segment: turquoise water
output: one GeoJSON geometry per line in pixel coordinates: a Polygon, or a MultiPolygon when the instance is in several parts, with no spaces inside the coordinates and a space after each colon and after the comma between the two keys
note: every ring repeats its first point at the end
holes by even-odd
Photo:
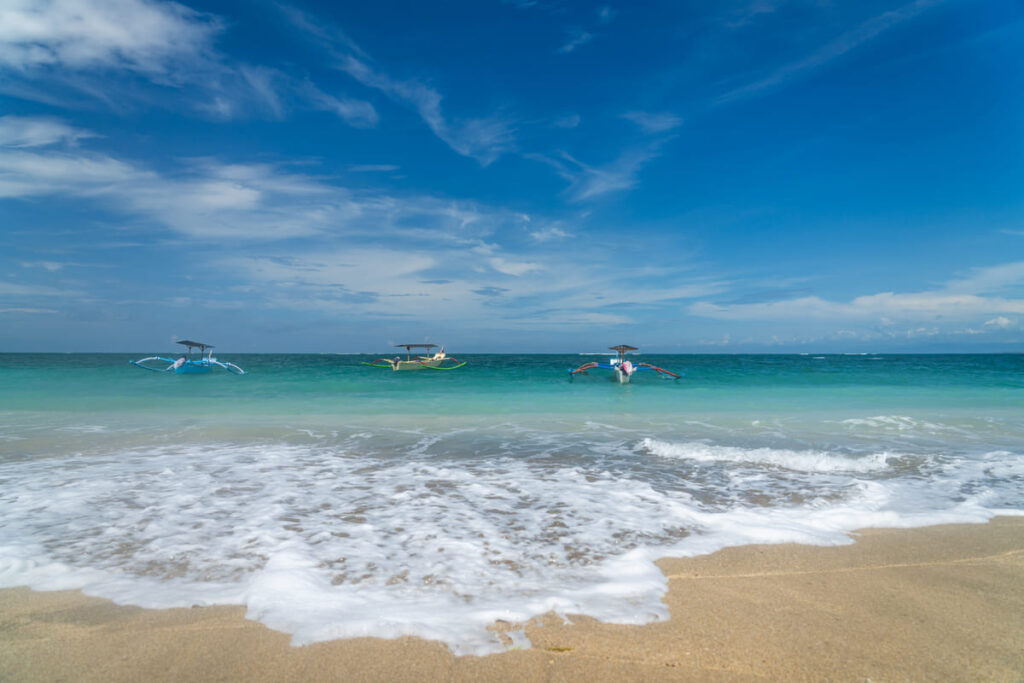
{"type": "Polygon", "coordinates": [[[199,377],[173,377],[131,369],[124,354],[0,354],[0,409],[55,411],[113,411],[182,410],[186,405],[201,412],[302,414],[348,411],[371,415],[387,412],[430,414],[493,415],[507,413],[579,413],[639,411],[673,415],[680,412],[811,411],[847,408],[857,410],[880,405],[895,408],[968,410],[992,408],[1021,409],[1024,380],[1024,355],[848,356],[682,356],[638,355],[636,359],[687,373],[681,381],[666,381],[652,374],[635,377],[632,385],[623,387],[603,381],[609,374],[598,370],[569,382],[567,370],[594,357],[575,355],[462,355],[469,365],[456,371],[389,372],[360,365],[373,357],[348,355],[234,355],[229,358],[248,370],[249,375],[232,383],[223,371],[199,377]]]}
{"type": "Polygon", "coordinates": [[[296,643],[362,635],[416,635],[445,641],[456,653],[485,653],[527,644],[519,631],[500,638],[486,627],[496,619],[519,623],[549,611],[640,624],[668,616],[660,600],[667,583],[652,561],[660,556],[701,554],[729,545],[762,542],[847,543],[854,528],[980,521],[1024,510],[1024,355],[636,356],[632,358],[686,374],[678,382],[643,373],[621,386],[600,370],[570,380],[568,372],[594,355],[456,355],[468,365],[455,371],[396,372],[360,365],[374,356],[224,354],[249,373],[182,376],[147,372],[127,365],[140,354],[0,354],[0,585],[80,589],[128,604],[158,607],[221,603],[246,604],[250,617],[293,635],[296,643]]]}

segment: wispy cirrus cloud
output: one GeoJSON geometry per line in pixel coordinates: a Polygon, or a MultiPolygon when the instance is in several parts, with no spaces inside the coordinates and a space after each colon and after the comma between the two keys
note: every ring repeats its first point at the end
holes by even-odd
{"type": "Polygon", "coordinates": [[[726,26],[733,29],[743,27],[751,23],[757,18],[763,15],[769,15],[775,13],[786,0],[750,0],[728,10],[725,20],[726,26]]]}
{"type": "Polygon", "coordinates": [[[57,272],[63,268],[68,264],[52,261],[35,261],[31,262],[21,262],[20,265],[24,268],[40,268],[50,272],[57,272]]]}
{"type": "Polygon", "coordinates": [[[52,309],[33,308],[23,307],[0,307],[0,313],[33,314],[57,314],[59,311],[52,309]]]}
{"type": "Polygon", "coordinates": [[[393,172],[399,170],[400,166],[392,164],[358,164],[348,167],[348,171],[361,173],[368,172],[393,172]]]}
{"type": "MultiPolygon", "coordinates": [[[[751,96],[783,85],[810,72],[820,68],[875,38],[883,33],[916,17],[925,11],[946,0],[915,0],[905,5],[883,13],[874,17],[819,48],[803,58],[775,68],[763,77],[726,93],[718,98],[718,103],[723,103],[751,96]]],[[[764,12],[774,11],[774,3],[764,3],[764,12]]],[[[754,8],[759,6],[763,3],[755,3],[754,8]]]]}
{"type": "Polygon", "coordinates": [[[334,62],[337,68],[365,86],[381,92],[390,99],[415,111],[434,134],[458,154],[472,158],[485,167],[514,147],[514,133],[511,119],[497,116],[477,117],[452,117],[444,113],[442,106],[443,95],[435,88],[416,79],[395,77],[375,63],[371,56],[341,30],[293,6],[277,3],[278,7],[293,26],[312,38],[334,62]]]}
{"type": "Polygon", "coordinates": [[[216,15],[198,12],[178,3],[149,0],[12,0],[0,6],[0,75],[7,76],[0,89],[14,96],[66,107],[75,101],[61,92],[74,92],[118,110],[132,103],[178,106],[213,117],[227,119],[262,116],[283,120],[292,108],[312,108],[333,112],[352,126],[369,128],[377,123],[376,113],[370,103],[327,94],[308,83],[275,68],[232,61],[215,48],[215,39],[226,31],[226,24],[216,15]],[[171,87],[177,92],[174,98],[153,97],[143,85],[147,82],[156,89],[171,87]],[[130,74],[137,78],[111,78],[112,74],[130,74]]]}
{"type": "Polygon", "coordinates": [[[622,117],[633,122],[645,132],[651,134],[663,133],[678,127],[683,124],[683,118],[669,112],[651,113],[640,111],[631,111],[622,115],[622,117]]]}
{"type": "Polygon", "coordinates": [[[298,87],[306,99],[314,108],[336,114],[352,126],[356,128],[373,128],[379,123],[379,116],[372,104],[366,101],[348,97],[335,97],[324,92],[308,80],[298,87]]]}
{"type": "Polygon", "coordinates": [[[354,54],[363,59],[370,59],[369,55],[339,27],[310,14],[296,6],[280,2],[274,2],[273,6],[277,8],[291,24],[317,43],[321,49],[337,57],[347,54],[354,54]]]}
{"type": "Polygon", "coordinates": [[[374,68],[368,63],[350,55],[341,60],[339,68],[366,86],[379,90],[390,98],[414,109],[435,135],[459,154],[473,158],[485,166],[491,163],[504,153],[512,149],[513,132],[509,121],[498,117],[472,118],[452,120],[445,116],[441,108],[442,96],[437,90],[415,80],[397,80],[374,68]]]}
{"type": "Polygon", "coordinates": [[[648,146],[630,149],[624,152],[614,161],[601,165],[592,165],[582,162],[565,152],[561,152],[558,157],[536,154],[527,155],[527,157],[551,166],[561,178],[569,182],[569,186],[566,191],[570,200],[574,202],[590,201],[607,194],[632,189],[638,182],[639,173],[648,163],[659,155],[659,147],[663,143],[659,142],[648,146]]]}
{"type": "MultiPolygon", "coordinates": [[[[599,35],[592,30],[588,30],[580,26],[573,26],[567,29],[567,38],[560,47],[556,49],[556,53],[561,54],[568,54],[591,42],[599,35]]],[[[611,23],[616,14],[615,10],[609,5],[604,5],[597,8],[595,18],[598,25],[605,26],[611,23]]]]}
{"type": "Polygon", "coordinates": [[[555,51],[560,54],[567,54],[573,52],[578,48],[592,41],[595,36],[590,32],[578,27],[569,28],[567,40],[555,51]]]}

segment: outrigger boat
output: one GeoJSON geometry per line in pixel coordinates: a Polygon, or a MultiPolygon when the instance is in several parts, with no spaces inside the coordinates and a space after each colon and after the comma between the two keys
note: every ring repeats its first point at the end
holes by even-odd
{"type": "Polygon", "coordinates": [[[683,375],[643,362],[635,364],[625,358],[627,351],[637,351],[637,347],[626,345],[619,345],[608,348],[617,352],[617,356],[610,359],[608,363],[592,362],[585,363],[575,369],[569,371],[571,378],[579,374],[586,374],[589,369],[603,369],[612,370],[618,383],[629,383],[632,375],[639,371],[645,371],[649,370],[656,371],[661,377],[678,379],[683,375]]]}
{"type": "Polygon", "coordinates": [[[187,354],[177,359],[156,356],[144,358],[137,361],[128,361],[134,366],[157,372],[173,372],[177,374],[197,374],[210,372],[213,367],[221,367],[234,374],[241,375],[247,374],[234,363],[217,361],[212,355],[214,346],[209,344],[187,340],[182,340],[175,342],[187,347],[187,354]],[[145,362],[159,361],[169,364],[162,368],[145,365],[145,362]],[[198,358],[193,358],[193,352],[195,348],[199,349],[198,358]]]}
{"type": "Polygon", "coordinates": [[[453,370],[465,365],[465,362],[460,362],[456,359],[447,355],[443,346],[436,352],[429,356],[420,356],[413,358],[411,354],[413,349],[424,349],[428,352],[438,345],[423,342],[422,344],[397,344],[395,348],[405,348],[407,352],[407,359],[403,360],[398,356],[393,359],[379,358],[369,363],[362,363],[372,367],[390,367],[393,371],[430,369],[439,370],[453,370]]]}

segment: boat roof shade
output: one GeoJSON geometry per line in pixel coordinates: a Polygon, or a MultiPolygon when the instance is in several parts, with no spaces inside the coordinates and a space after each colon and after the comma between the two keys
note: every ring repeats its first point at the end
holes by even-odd
{"type": "Polygon", "coordinates": [[[627,345],[619,345],[615,346],[609,347],[610,350],[615,350],[621,352],[633,350],[638,350],[638,347],[635,347],[627,345]]]}
{"type": "Polygon", "coordinates": [[[414,348],[433,348],[437,346],[436,344],[428,343],[420,343],[418,344],[399,344],[395,345],[396,348],[400,347],[409,349],[414,348]]]}
{"type": "Polygon", "coordinates": [[[188,340],[180,340],[175,342],[176,343],[192,347],[197,347],[214,348],[214,345],[205,343],[188,340]]]}

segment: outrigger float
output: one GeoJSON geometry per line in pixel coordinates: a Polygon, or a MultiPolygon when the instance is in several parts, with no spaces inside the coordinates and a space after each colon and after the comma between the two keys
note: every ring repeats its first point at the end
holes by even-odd
{"type": "Polygon", "coordinates": [[[411,354],[413,349],[424,349],[428,352],[438,346],[435,344],[424,343],[420,344],[397,344],[395,348],[405,348],[407,352],[407,359],[403,360],[398,356],[393,359],[379,358],[369,363],[361,363],[373,367],[390,367],[393,371],[406,370],[420,370],[424,369],[441,370],[453,370],[464,366],[466,362],[460,362],[456,359],[447,355],[443,346],[436,352],[429,356],[420,356],[413,358],[411,354]]]}
{"type": "Polygon", "coordinates": [[[148,370],[158,372],[173,372],[177,374],[193,374],[208,373],[215,367],[221,367],[236,375],[245,375],[245,371],[233,363],[217,361],[212,355],[214,346],[209,344],[187,340],[183,340],[175,342],[187,347],[187,354],[177,359],[156,356],[144,358],[137,361],[128,361],[132,365],[148,370]],[[154,361],[168,363],[166,367],[154,367],[145,364],[154,361]],[[199,349],[198,358],[193,358],[193,349],[199,349]]]}
{"type": "Polygon", "coordinates": [[[683,375],[643,362],[635,364],[625,358],[627,351],[637,351],[637,347],[626,345],[616,345],[608,348],[618,353],[617,357],[611,358],[608,363],[592,362],[585,363],[575,369],[569,370],[570,379],[579,374],[587,374],[587,370],[596,369],[612,370],[616,379],[620,383],[629,383],[632,375],[639,371],[654,371],[664,378],[672,378],[677,380],[683,375]]]}

